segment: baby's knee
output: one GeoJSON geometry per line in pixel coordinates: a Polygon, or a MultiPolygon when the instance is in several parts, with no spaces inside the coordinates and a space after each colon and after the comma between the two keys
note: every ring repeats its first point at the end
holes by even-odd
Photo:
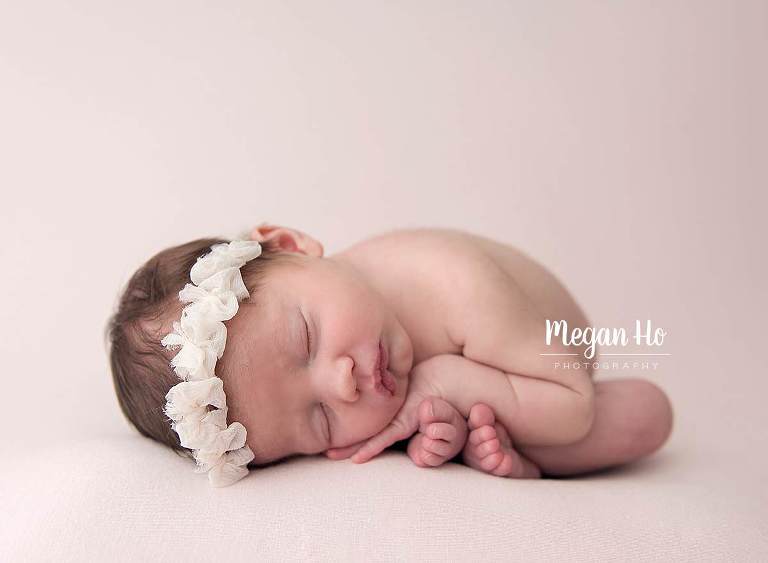
{"type": "Polygon", "coordinates": [[[569,442],[577,442],[583,439],[589,434],[592,429],[595,417],[595,397],[594,388],[592,384],[583,386],[571,396],[571,410],[570,423],[567,430],[569,442]]]}
{"type": "Polygon", "coordinates": [[[673,425],[673,412],[671,404],[666,394],[657,386],[649,381],[643,380],[637,380],[635,384],[635,394],[637,402],[637,410],[642,413],[640,420],[630,431],[630,437],[637,454],[641,456],[647,455],[659,449],[667,440],[671,433],[673,425]]]}

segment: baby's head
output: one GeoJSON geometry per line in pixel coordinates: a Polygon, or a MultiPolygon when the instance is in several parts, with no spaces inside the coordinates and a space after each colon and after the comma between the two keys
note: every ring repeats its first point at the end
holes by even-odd
{"type": "MultiPolygon", "coordinates": [[[[250,234],[262,245],[262,254],[239,269],[251,297],[241,301],[238,312],[228,321],[225,351],[216,364],[215,375],[222,379],[228,408],[227,424],[238,421],[247,429],[247,444],[256,455],[250,466],[264,465],[299,454],[313,454],[358,443],[379,432],[389,423],[404,402],[414,355],[409,337],[382,295],[372,287],[369,274],[343,254],[324,258],[322,244],[294,229],[260,226],[250,234]],[[376,391],[373,384],[380,344],[388,351],[389,369],[397,381],[394,396],[376,391]]],[[[209,253],[211,245],[228,241],[220,239],[200,239],[162,251],[150,259],[130,278],[107,328],[110,345],[110,361],[117,398],[123,413],[139,432],[191,458],[193,453],[182,446],[163,410],[168,390],[180,381],[169,364],[176,352],[166,350],[159,342],[179,319],[183,305],[177,295],[190,279],[190,271],[199,256],[209,253]]]]}

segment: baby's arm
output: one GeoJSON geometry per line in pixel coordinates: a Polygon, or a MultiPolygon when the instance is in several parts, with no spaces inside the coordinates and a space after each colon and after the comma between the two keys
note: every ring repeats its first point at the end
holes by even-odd
{"type": "MultiPolygon", "coordinates": [[[[564,438],[568,437],[574,432],[568,426],[571,421],[570,413],[566,407],[564,412],[558,411],[556,402],[550,405],[554,411],[541,413],[536,417],[538,422],[546,421],[544,428],[532,427],[519,420],[520,411],[519,398],[506,374],[494,368],[454,354],[442,354],[430,358],[414,366],[410,374],[408,393],[403,406],[387,427],[366,441],[343,448],[331,450],[326,454],[333,459],[342,459],[351,456],[354,463],[367,461],[397,441],[410,437],[419,428],[418,409],[422,401],[429,397],[436,397],[452,405],[465,420],[469,418],[471,408],[477,403],[482,403],[491,408],[499,422],[508,428],[514,442],[518,442],[520,436],[515,436],[511,428],[524,429],[540,440],[532,442],[521,441],[521,446],[530,443],[545,445],[568,443],[564,438]]],[[[529,390],[535,393],[540,390],[535,389],[529,390]]],[[[544,387],[547,382],[541,382],[544,387]]]]}
{"type": "Polygon", "coordinates": [[[493,410],[497,418],[508,430],[513,441],[519,445],[544,445],[548,446],[568,444],[583,438],[591,426],[593,414],[592,407],[592,384],[580,387],[579,391],[572,390],[556,382],[504,372],[496,368],[456,354],[440,354],[419,363],[413,370],[421,380],[427,381],[437,396],[450,403],[467,419],[473,404],[484,403],[493,410]]]}
{"type": "Polygon", "coordinates": [[[471,432],[463,453],[463,460],[467,465],[489,473],[511,477],[539,477],[540,471],[548,475],[569,475],[630,462],[654,452],[666,441],[672,427],[672,410],[668,399],[660,389],[649,382],[637,379],[628,379],[596,383],[595,389],[595,411],[594,422],[586,436],[571,444],[547,446],[520,445],[512,441],[505,429],[512,423],[507,413],[516,406],[503,380],[493,368],[484,365],[478,377],[467,382],[450,376],[460,374],[455,368],[462,364],[468,369],[480,369],[458,356],[437,356],[419,364],[412,370],[408,398],[392,422],[381,432],[368,440],[343,449],[329,450],[328,456],[335,460],[351,456],[354,462],[364,462],[396,442],[412,436],[419,427],[419,407],[425,398],[432,397],[451,403],[462,417],[467,417],[471,432]]]}
{"type": "MultiPolygon", "coordinates": [[[[470,433],[463,454],[463,461],[473,468],[504,477],[538,477],[542,473],[546,475],[572,475],[631,462],[653,453],[665,443],[671,432],[673,417],[671,404],[662,390],[650,382],[632,378],[599,382],[594,385],[594,419],[585,435],[569,444],[525,444],[514,440],[510,427],[519,423],[509,414],[515,406],[508,391],[499,386],[493,369],[453,355],[430,358],[418,366],[421,381],[428,380],[434,392],[454,405],[462,415],[467,417],[470,433]],[[477,375],[478,366],[482,366],[481,375],[469,381],[457,377],[463,368],[477,375]]],[[[558,420],[557,413],[550,413],[553,421],[558,420]]]]}
{"type": "MultiPolygon", "coordinates": [[[[452,340],[462,346],[462,355],[439,355],[425,360],[423,369],[435,373],[446,397],[466,415],[473,402],[503,402],[502,408],[491,406],[508,429],[515,444],[556,445],[571,443],[582,438],[589,432],[594,416],[594,387],[588,370],[556,370],[552,357],[543,354],[561,353],[582,354],[585,346],[566,346],[555,339],[548,345],[545,338],[546,319],[553,306],[535,302],[515,283],[507,277],[499,279],[483,275],[476,284],[456,293],[460,299],[455,318],[450,320],[452,340]],[[487,388],[499,389],[506,386],[504,396],[487,396],[487,388]]],[[[564,315],[572,327],[585,325],[586,320],[573,312],[564,315]]]]}

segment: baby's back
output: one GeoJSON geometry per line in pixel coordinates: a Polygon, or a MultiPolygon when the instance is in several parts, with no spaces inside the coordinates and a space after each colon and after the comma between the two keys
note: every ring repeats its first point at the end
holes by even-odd
{"type": "Polygon", "coordinates": [[[377,287],[394,310],[413,342],[415,364],[434,355],[452,353],[461,354],[463,343],[458,335],[463,334],[460,311],[466,310],[468,299],[475,299],[485,291],[492,292],[516,284],[539,311],[547,318],[567,320],[570,326],[587,326],[587,319],[567,289],[545,268],[517,249],[489,238],[464,231],[445,228],[412,228],[392,231],[363,240],[342,253],[352,259],[371,273],[377,287]]]}

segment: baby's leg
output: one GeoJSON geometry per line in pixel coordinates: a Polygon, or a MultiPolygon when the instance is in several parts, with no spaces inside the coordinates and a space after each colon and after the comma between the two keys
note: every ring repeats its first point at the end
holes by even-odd
{"type": "Polygon", "coordinates": [[[581,440],[572,444],[555,446],[523,446],[515,448],[503,426],[496,423],[489,408],[479,409],[470,415],[470,435],[463,457],[466,464],[492,474],[513,477],[538,477],[530,462],[539,468],[543,474],[552,476],[576,474],[630,462],[650,454],[661,446],[670,434],[672,423],[672,410],[666,395],[657,387],[648,381],[637,379],[624,379],[595,383],[595,418],[590,432],[581,440]]]}
{"type": "Polygon", "coordinates": [[[662,390],[648,381],[639,379],[618,379],[595,383],[595,419],[589,434],[577,443],[561,446],[532,446],[520,448],[521,453],[541,468],[545,475],[563,475],[574,474],[627,463],[648,455],[662,446],[671,432],[673,418],[671,404],[662,390]]]}

